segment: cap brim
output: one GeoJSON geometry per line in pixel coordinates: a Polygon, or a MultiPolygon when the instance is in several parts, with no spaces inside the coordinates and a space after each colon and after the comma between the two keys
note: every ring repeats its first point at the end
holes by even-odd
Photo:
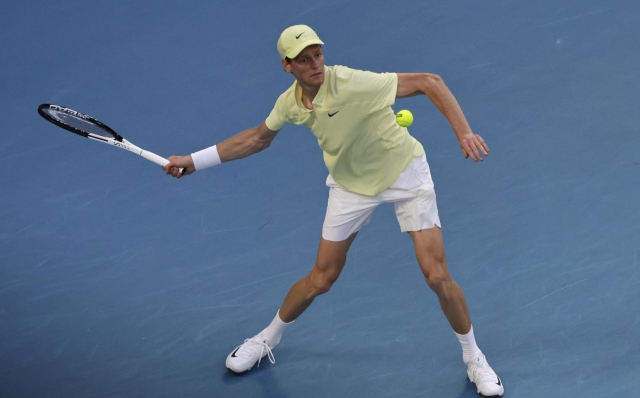
{"type": "Polygon", "coordinates": [[[285,55],[285,57],[292,59],[296,57],[307,47],[313,45],[324,45],[324,43],[319,39],[311,39],[302,43],[288,51],[285,55]]]}

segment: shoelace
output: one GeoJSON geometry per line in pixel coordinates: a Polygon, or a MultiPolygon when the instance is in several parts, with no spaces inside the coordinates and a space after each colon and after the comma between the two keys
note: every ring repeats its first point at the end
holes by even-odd
{"type": "Polygon", "coordinates": [[[477,380],[497,382],[498,380],[497,376],[490,366],[488,364],[484,358],[480,358],[476,364],[474,364],[474,369],[473,371],[474,375],[474,379],[477,380]]]}
{"type": "Polygon", "coordinates": [[[273,354],[271,349],[265,341],[261,340],[257,335],[253,337],[244,341],[246,345],[244,350],[240,350],[237,355],[242,356],[248,358],[257,351],[258,347],[260,347],[259,357],[257,366],[259,367],[263,354],[266,350],[268,358],[272,364],[275,364],[275,358],[273,354]]]}

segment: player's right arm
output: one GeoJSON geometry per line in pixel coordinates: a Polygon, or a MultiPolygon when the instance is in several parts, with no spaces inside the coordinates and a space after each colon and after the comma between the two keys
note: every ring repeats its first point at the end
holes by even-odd
{"type": "Polygon", "coordinates": [[[217,145],[218,151],[222,162],[234,160],[246,157],[261,151],[269,147],[271,143],[279,131],[272,131],[267,127],[264,121],[260,126],[246,130],[224,141],[217,145]]]}
{"type": "MultiPolygon", "coordinates": [[[[272,131],[267,127],[264,121],[260,126],[246,130],[222,142],[216,146],[221,162],[225,162],[246,157],[268,148],[279,131],[272,131]]],[[[170,174],[177,178],[193,173],[196,169],[191,155],[186,156],[172,156],[167,159],[170,161],[164,168],[166,174],[170,174]],[[184,172],[180,174],[179,169],[184,168],[184,172]]]]}

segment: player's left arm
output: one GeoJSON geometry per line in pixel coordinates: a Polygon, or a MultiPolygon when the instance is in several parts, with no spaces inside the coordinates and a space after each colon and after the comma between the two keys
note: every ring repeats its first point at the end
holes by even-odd
{"type": "Polygon", "coordinates": [[[434,104],[446,118],[450,124],[460,144],[462,152],[465,158],[470,157],[475,161],[483,160],[482,155],[488,155],[489,148],[482,138],[478,135],[473,133],[465,117],[459,104],[440,76],[428,73],[397,73],[398,79],[398,86],[396,94],[396,98],[401,98],[410,97],[422,94],[426,95],[434,104]]]}

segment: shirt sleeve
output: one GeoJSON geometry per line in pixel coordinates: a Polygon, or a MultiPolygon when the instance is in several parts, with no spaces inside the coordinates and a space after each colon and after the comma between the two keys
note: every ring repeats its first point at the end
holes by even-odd
{"type": "Polygon", "coordinates": [[[350,80],[352,86],[351,90],[361,102],[367,103],[372,113],[388,107],[392,106],[395,102],[397,92],[398,78],[396,73],[377,73],[366,71],[354,70],[350,80]]]}
{"type": "Polygon", "coordinates": [[[267,128],[272,131],[279,131],[283,126],[289,122],[289,119],[285,111],[285,105],[284,103],[285,99],[284,94],[279,97],[274,106],[270,114],[265,121],[267,128]]]}

